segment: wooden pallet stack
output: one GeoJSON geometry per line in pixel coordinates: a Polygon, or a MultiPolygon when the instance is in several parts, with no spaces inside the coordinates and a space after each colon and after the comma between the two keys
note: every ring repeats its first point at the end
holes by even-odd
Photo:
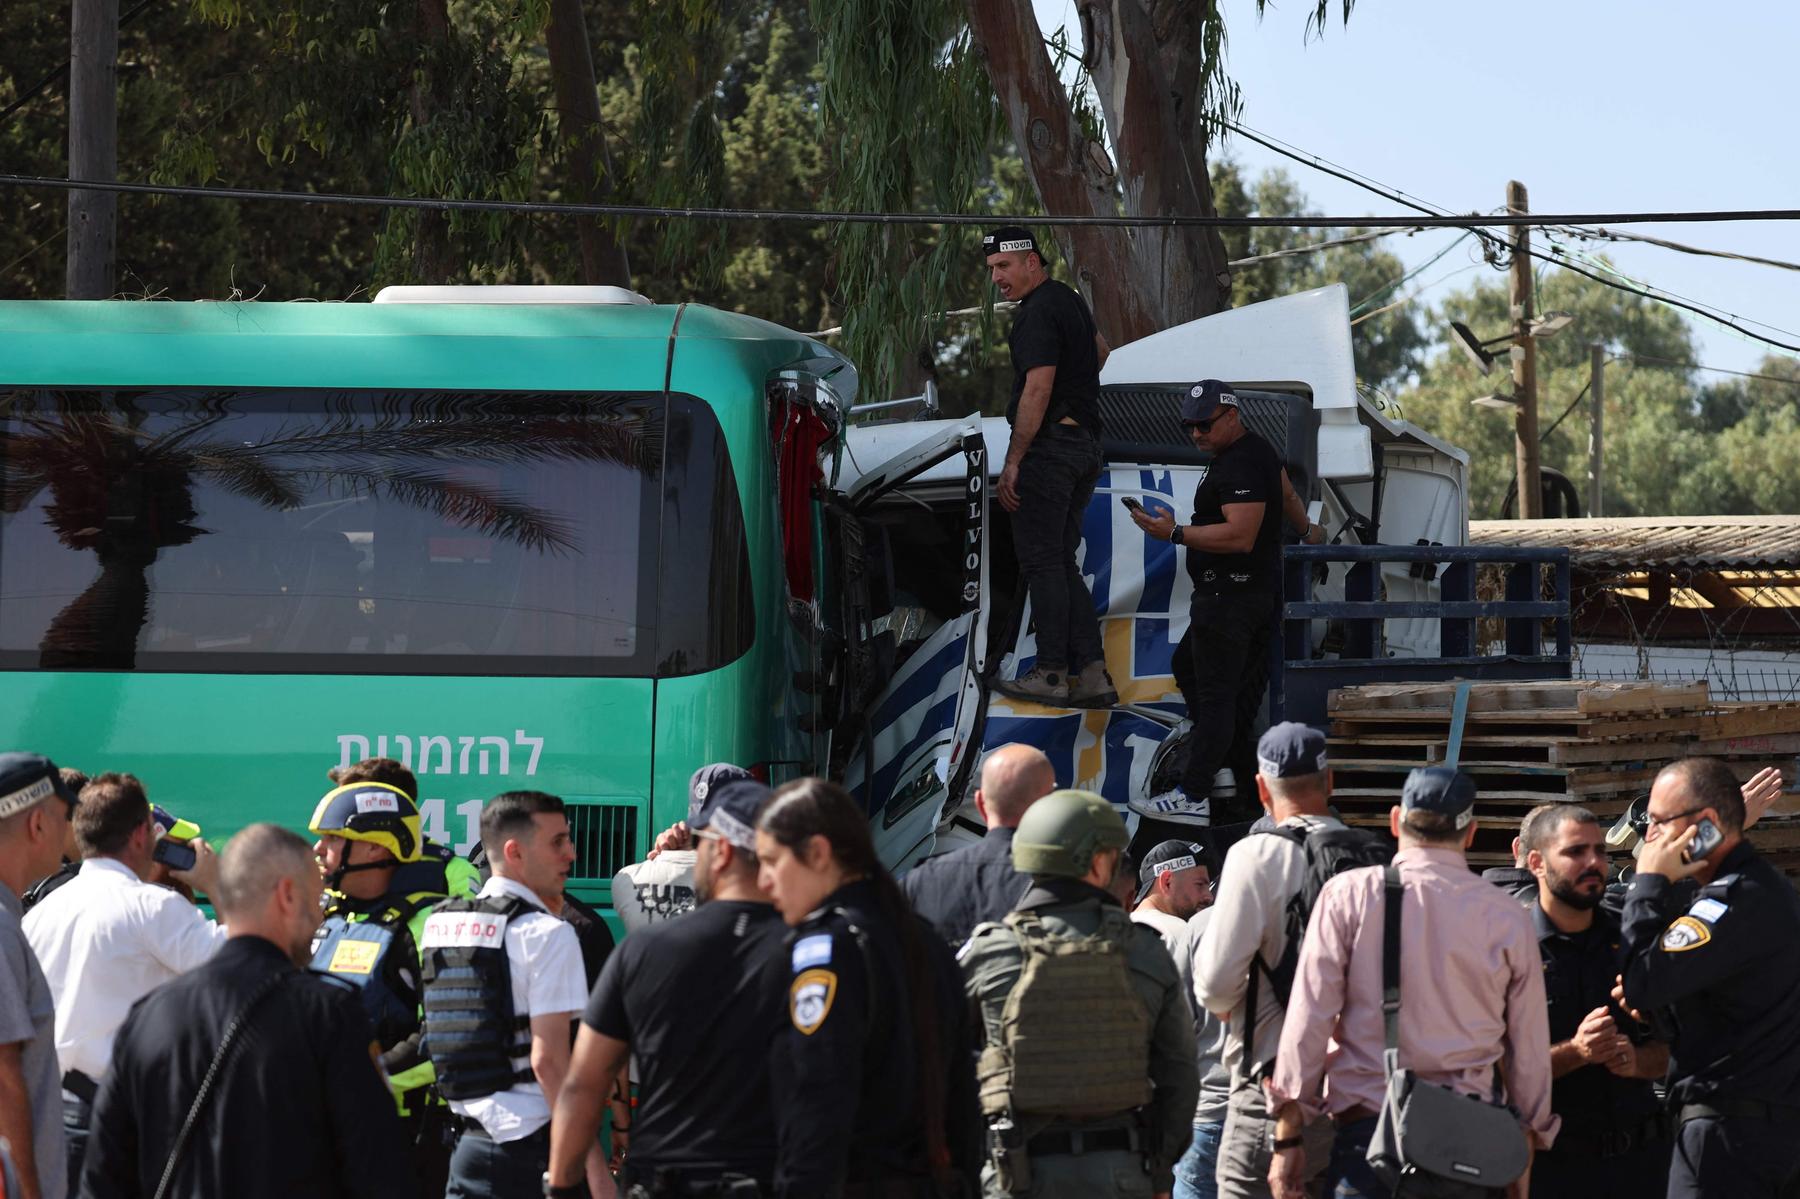
{"type": "MultiPolygon", "coordinates": [[[[1353,824],[1382,828],[1411,768],[1454,761],[1478,784],[1480,830],[1470,858],[1477,868],[1510,863],[1510,843],[1525,812],[1543,802],[1578,802],[1609,823],[1649,788],[1661,766],[1687,755],[1715,756],[1726,760],[1742,780],[1766,766],[1779,766],[1794,787],[1796,754],[1800,754],[1800,704],[1713,704],[1705,683],[1553,681],[1385,684],[1335,690],[1328,699],[1336,807],[1353,824]]],[[[1757,845],[1792,875],[1800,875],[1800,816],[1800,795],[1788,794],[1753,835],[1757,845]]]]}

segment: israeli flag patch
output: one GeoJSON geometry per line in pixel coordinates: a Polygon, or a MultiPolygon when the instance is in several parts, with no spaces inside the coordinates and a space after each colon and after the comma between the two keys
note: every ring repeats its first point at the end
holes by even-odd
{"type": "Polygon", "coordinates": [[[1709,924],[1715,922],[1728,911],[1728,906],[1716,899],[1710,898],[1702,898],[1693,904],[1688,913],[1696,918],[1709,924]]]}
{"type": "Polygon", "coordinates": [[[827,934],[804,937],[794,945],[792,952],[792,968],[797,973],[811,968],[829,964],[832,958],[832,937],[827,934]]]}

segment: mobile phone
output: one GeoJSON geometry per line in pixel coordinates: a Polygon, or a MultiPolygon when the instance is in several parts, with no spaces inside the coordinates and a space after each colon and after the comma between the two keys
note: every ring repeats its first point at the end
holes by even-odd
{"type": "Polygon", "coordinates": [[[158,839],[153,849],[153,859],[167,866],[173,871],[188,871],[193,869],[197,861],[197,853],[191,844],[163,837],[158,839]]]}
{"type": "Polygon", "coordinates": [[[1721,832],[1714,822],[1706,818],[1701,818],[1694,826],[1694,837],[1683,852],[1684,861],[1692,862],[1706,857],[1718,847],[1723,838],[1721,832]]]}
{"type": "Polygon", "coordinates": [[[1143,511],[1143,506],[1138,500],[1129,496],[1121,497],[1121,503],[1128,509],[1135,512],[1139,512],[1143,511]]]}

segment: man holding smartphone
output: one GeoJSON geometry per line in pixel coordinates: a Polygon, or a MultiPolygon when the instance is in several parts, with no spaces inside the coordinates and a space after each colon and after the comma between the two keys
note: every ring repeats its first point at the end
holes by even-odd
{"type": "MultiPolygon", "coordinates": [[[[114,1039],[133,1005],[151,990],[210,960],[226,940],[227,932],[174,890],[150,882],[161,837],[142,784],[130,774],[106,773],[84,786],[72,820],[83,861],[76,877],[47,896],[27,914],[22,925],[55,999],[55,1046],[62,1075],[65,1142],[71,1195],[77,1190],[93,1101],[111,1061],[114,1039]]],[[[192,869],[172,872],[174,878],[210,895],[217,884],[218,860],[204,841],[194,838],[192,869]]]]}
{"type": "Polygon", "coordinates": [[[1668,1094],[1677,1125],[1667,1193],[1670,1199],[1722,1196],[1775,1198],[1800,1181],[1800,893],[1744,839],[1745,805],[1736,777],[1722,761],[1689,757],[1662,769],[1648,800],[1645,842],[1625,902],[1623,999],[1673,1039],[1668,1094]],[[1676,886],[1689,878],[1698,883],[1697,893],[1676,886]]]}

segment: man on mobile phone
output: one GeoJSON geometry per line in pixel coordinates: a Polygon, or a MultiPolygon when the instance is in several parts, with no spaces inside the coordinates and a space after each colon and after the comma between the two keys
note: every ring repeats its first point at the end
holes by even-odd
{"type": "Polygon", "coordinates": [[[1671,1199],[1705,1196],[1776,1197],[1800,1180],[1800,893],[1744,839],[1745,805],[1735,774],[1717,759],[1688,757],[1661,770],[1648,800],[1645,842],[1625,902],[1623,1000],[1672,1037],[1668,1095],[1677,1125],[1667,1193],[1671,1199]],[[1700,885],[1685,904],[1675,885],[1690,878],[1700,885]]]}
{"type": "MultiPolygon", "coordinates": [[[[83,864],[74,878],[48,895],[26,915],[22,928],[41,964],[55,1002],[55,1045],[62,1076],[64,1126],[70,1194],[75,1193],[87,1144],[92,1104],[110,1063],[115,1037],[133,1005],[150,991],[212,959],[228,934],[180,894],[151,882],[160,832],[141,782],[130,774],[106,773],[84,786],[72,821],[83,864]]],[[[195,855],[191,870],[172,871],[172,877],[211,895],[217,883],[218,860],[204,841],[196,837],[190,845],[195,855]]]]}

